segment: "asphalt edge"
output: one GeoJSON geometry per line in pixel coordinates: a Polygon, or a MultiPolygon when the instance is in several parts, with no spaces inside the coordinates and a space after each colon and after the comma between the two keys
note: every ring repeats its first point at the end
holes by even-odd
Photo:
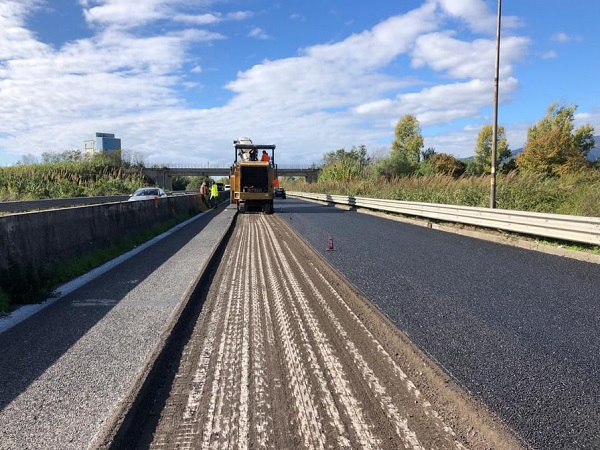
{"type": "Polygon", "coordinates": [[[178,327],[182,325],[185,321],[186,312],[194,306],[193,298],[202,285],[208,274],[207,270],[214,262],[215,256],[222,252],[236,223],[237,213],[235,210],[228,226],[223,229],[220,237],[211,250],[208,257],[204,262],[195,278],[189,284],[177,308],[172,314],[170,319],[165,326],[154,348],[146,357],[141,370],[133,381],[130,388],[116,409],[106,420],[105,425],[88,448],[96,450],[107,450],[113,448],[115,444],[124,439],[122,433],[126,432],[135,420],[135,411],[139,405],[144,400],[140,394],[144,392],[147,387],[152,384],[155,372],[159,371],[160,361],[169,345],[178,327]]]}

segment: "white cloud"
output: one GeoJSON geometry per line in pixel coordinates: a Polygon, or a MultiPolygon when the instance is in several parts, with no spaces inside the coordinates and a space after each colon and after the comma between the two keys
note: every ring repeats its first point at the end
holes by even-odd
{"type": "Polygon", "coordinates": [[[581,38],[570,36],[563,32],[558,32],[551,36],[551,41],[553,41],[563,43],[567,43],[573,41],[579,40],[581,38]]]}
{"type": "Polygon", "coordinates": [[[552,50],[546,52],[541,54],[541,58],[544,59],[553,59],[557,57],[558,55],[556,51],[552,50]]]}
{"type": "MultiPolygon", "coordinates": [[[[494,73],[496,49],[496,39],[478,39],[468,42],[455,39],[450,31],[426,34],[417,38],[415,48],[413,52],[413,65],[418,68],[426,65],[438,72],[442,71],[456,79],[472,78],[489,79],[494,77],[494,73]]],[[[501,68],[506,75],[511,73],[512,64],[524,58],[529,41],[525,38],[510,36],[501,41],[501,68]]]]}
{"type": "Polygon", "coordinates": [[[214,13],[208,13],[195,15],[185,14],[177,14],[172,17],[172,20],[179,22],[195,25],[207,25],[214,24],[226,21],[238,21],[245,20],[253,16],[252,12],[244,11],[235,12],[226,14],[214,13]]]}
{"type": "Polygon", "coordinates": [[[463,20],[470,26],[473,31],[484,33],[490,33],[495,34],[497,16],[490,11],[484,1],[480,0],[439,0],[439,4],[446,12],[450,16],[463,20]]]}
{"type": "Polygon", "coordinates": [[[264,31],[260,28],[258,27],[254,27],[256,28],[251,29],[248,34],[248,37],[254,38],[262,40],[270,39],[270,36],[264,31]]]}
{"type": "MultiPolygon", "coordinates": [[[[465,8],[459,0],[428,1],[410,12],[386,19],[369,30],[357,33],[342,41],[303,48],[298,55],[262,63],[241,72],[224,86],[233,96],[224,105],[214,108],[190,108],[178,90],[182,87],[192,89],[203,82],[199,75],[185,81],[186,67],[195,75],[204,72],[190,52],[191,45],[225,39],[225,35],[197,28],[230,20],[243,20],[252,16],[250,12],[223,13],[190,11],[183,0],[132,2],[128,0],[81,1],[88,21],[96,31],[92,38],[72,41],[56,50],[37,40],[24,24],[35,2],[26,7],[17,2],[2,3],[0,13],[10,6],[10,14],[0,14],[0,146],[20,154],[45,152],[49,141],[59,149],[77,147],[95,131],[115,132],[126,148],[145,153],[152,162],[219,162],[228,164],[233,156],[231,139],[249,134],[255,142],[277,143],[280,160],[309,164],[320,159],[327,150],[361,144],[380,146],[382,138],[392,135],[394,126],[401,114],[415,113],[423,125],[447,124],[458,119],[477,117],[492,101],[494,38],[485,30],[483,38],[468,41],[459,39],[456,31],[445,28],[449,21],[458,19],[478,30],[494,16],[481,1],[462,2],[473,7],[465,8]],[[136,35],[137,26],[157,20],[167,20],[190,28],[136,35]],[[414,68],[397,66],[393,71],[387,67],[401,58],[412,59],[414,68]]],[[[512,74],[512,66],[523,57],[529,41],[509,35],[502,43],[502,95],[505,100],[518,86],[512,74]]],[[[473,132],[464,130],[445,139],[449,146],[459,148],[460,137],[473,132]]],[[[262,29],[255,28],[250,37],[268,37],[262,29]]],[[[195,6],[208,6],[211,2],[196,2],[195,6]]],[[[432,137],[432,142],[441,142],[441,138],[432,137]]]]}

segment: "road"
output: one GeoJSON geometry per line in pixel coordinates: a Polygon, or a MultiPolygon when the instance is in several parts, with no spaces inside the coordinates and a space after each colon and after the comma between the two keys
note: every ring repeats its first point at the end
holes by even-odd
{"type": "Polygon", "coordinates": [[[113,448],[192,449],[233,449],[261,448],[284,449],[514,449],[522,447],[512,434],[482,406],[467,395],[401,333],[367,300],[328,265],[278,215],[246,214],[240,215],[181,357],[174,355],[176,371],[164,401],[158,400],[159,390],[151,386],[145,394],[158,397],[149,401],[150,411],[138,411],[143,428],[122,432],[125,440],[114,444],[113,448]]]}
{"type": "Polygon", "coordinates": [[[332,207],[289,198],[275,205],[277,212],[334,267],[355,285],[401,330],[421,349],[431,356],[466,389],[488,406],[532,447],[541,450],[600,449],[600,331],[600,265],[524,249],[332,207]],[[326,251],[326,236],[333,236],[336,251],[326,251]]]}

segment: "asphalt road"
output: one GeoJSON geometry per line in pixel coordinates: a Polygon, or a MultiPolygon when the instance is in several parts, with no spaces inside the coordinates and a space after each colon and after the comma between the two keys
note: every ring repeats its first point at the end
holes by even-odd
{"type": "Polygon", "coordinates": [[[165,351],[173,357],[161,363],[130,418],[119,431],[110,449],[292,449],[455,450],[517,450],[522,446],[512,433],[477,402],[473,401],[428,358],[420,352],[362,296],[334,271],[277,215],[241,214],[206,293],[195,300],[202,310],[184,317],[190,321],[182,325],[181,341],[165,351]]]}
{"type": "Polygon", "coordinates": [[[294,199],[289,198],[276,203],[276,211],[334,267],[356,286],[417,345],[434,359],[461,385],[487,405],[525,441],[535,449],[600,449],[600,266],[593,264],[526,250],[294,199]],[[331,241],[334,249],[328,251],[331,241]]]}

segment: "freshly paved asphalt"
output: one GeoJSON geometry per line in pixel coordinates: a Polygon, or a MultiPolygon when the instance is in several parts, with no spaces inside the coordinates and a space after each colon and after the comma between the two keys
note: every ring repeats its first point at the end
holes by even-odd
{"type": "Polygon", "coordinates": [[[106,430],[107,422],[116,414],[148,362],[149,356],[158,349],[166,331],[195,285],[210,258],[233,221],[235,207],[221,208],[204,213],[179,230],[56,301],[35,314],[0,333],[0,450],[46,449],[59,450],[92,448],[106,430]]]}
{"type": "Polygon", "coordinates": [[[435,359],[452,376],[511,426],[528,444],[537,449],[600,449],[600,271],[599,265],[531,251],[294,199],[289,197],[276,203],[276,213],[280,214],[328,261],[368,297],[423,350],[435,359]],[[333,239],[334,251],[327,250],[329,236],[333,239]]]}

